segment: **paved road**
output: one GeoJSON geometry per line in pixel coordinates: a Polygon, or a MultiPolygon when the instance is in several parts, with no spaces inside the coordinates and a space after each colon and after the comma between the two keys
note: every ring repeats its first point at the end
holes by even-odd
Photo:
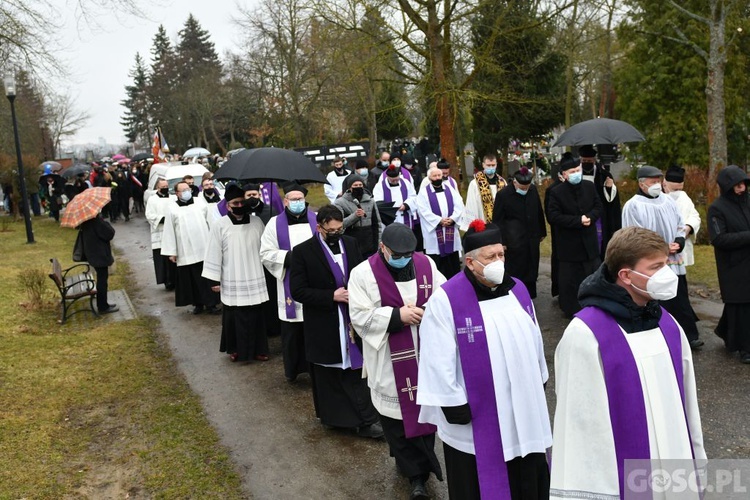
{"type": "MultiPolygon", "coordinates": [[[[314,417],[309,378],[302,375],[296,384],[288,384],[283,375],[279,338],[271,339],[272,360],[265,363],[232,364],[219,350],[220,316],[191,316],[188,308],[175,308],[173,294],[154,284],[148,225],[142,217],[135,216],[129,223],[116,223],[115,244],[130,263],[138,291],[131,299],[139,314],[158,317],[165,337],[181,370],[191,387],[200,397],[209,420],[230,452],[240,474],[247,493],[255,499],[297,499],[301,498],[360,499],[408,498],[408,481],[398,476],[385,443],[363,439],[347,433],[324,430],[314,417]]],[[[699,323],[706,346],[694,356],[706,446],[710,458],[750,458],[750,369],[725,353],[722,342],[711,333],[721,312],[721,304],[693,297],[694,308],[703,321],[699,323]]],[[[551,374],[554,350],[567,323],[549,294],[549,267],[543,264],[538,288],[541,294],[535,302],[544,337],[547,360],[551,374]]],[[[446,485],[432,479],[427,483],[435,499],[447,498],[446,485]]],[[[551,379],[547,391],[550,413],[555,410],[554,383],[551,379]]]]}

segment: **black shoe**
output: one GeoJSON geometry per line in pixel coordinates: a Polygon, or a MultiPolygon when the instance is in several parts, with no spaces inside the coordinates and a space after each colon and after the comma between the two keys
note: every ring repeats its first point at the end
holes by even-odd
{"type": "Polygon", "coordinates": [[[193,308],[192,313],[194,315],[199,315],[203,313],[204,311],[204,306],[202,305],[198,305],[193,308]]]}
{"type": "Polygon", "coordinates": [[[750,352],[742,351],[740,351],[740,362],[744,364],[750,364],[750,352]]]}
{"type": "Polygon", "coordinates": [[[295,376],[291,377],[287,376],[286,379],[288,383],[295,383],[297,378],[296,374],[295,376]]]}
{"type": "Polygon", "coordinates": [[[427,492],[425,481],[420,477],[410,479],[411,491],[410,496],[410,500],[425,500],[430,498],[427,492]]]}
{"type": "Polygon", "coordinates": [[[113,313],[119,311],[119,307],[115,304],[110,304],[108,308],[104,310],[100,310],[99,312],[100,314],[104,314],[113,313]]]}
{"type": "Polygon", "coordinates": [[[699,339],[689,340],[689,344],[691,348],[691,349],[696,350],[701,348],[705,343],[705,342],[699,339]]]}
{"type": "Polygon", "coordinates": [[[205,309],[208,314],[215,315],[223,313],[221,312],[223,311],[219,308],[215,306],[212,306],[205,309]]]}
{"type": "Polygon", "coordinates": [[[361,437],[377,439],[383,438],[384,436],[383,428],[379,422],[374,423],[369,425],[363,426],[358,428],[357,435],[361,437]]]}

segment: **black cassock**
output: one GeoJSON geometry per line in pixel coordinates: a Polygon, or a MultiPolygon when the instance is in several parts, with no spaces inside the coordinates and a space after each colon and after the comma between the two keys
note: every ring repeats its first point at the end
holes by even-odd
{"type": "Polygon", "coordinates": [[[505,267],[508,274],[521,280],[526,286],[532,298],[536,297],[536,285],[540,256],[540,240],[547,235],[545,221],[541,203],[536,187],[532,183],[526,195],[517,194],[514,186],[510,184],[498,192],[496,196],[493,211],[493,222],[501,228],[503,243],[506,247],[505,262],[505,267]]]}
{"type": "Polygon", "coordinates": [[[602,210],[600,218],[600,257],[603,261],[607,246],[613,234],[622,227],[620,198],[619,191],[615,191],[615,197],[610,201],[606,198],[611,195],[612,189],[604,186],[607,178],[613,178],[607,167],[598,163],[592,168],[582,163],[584,176],[593,175],[596,190],[602,205],[602,210]]]}

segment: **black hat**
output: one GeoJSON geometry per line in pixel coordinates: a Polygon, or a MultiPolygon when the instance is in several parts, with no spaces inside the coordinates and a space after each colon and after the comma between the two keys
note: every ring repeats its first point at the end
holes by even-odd
{"type": "Polygon", "coordinates": [[[448,169],[451,167],[450,163],[445,159],[444,158],[440,158],[440,159],[437,163],[437,168],[442,169],[440,170],[448,169]]]}
{"type": "Polygon", "coordinates": [[[342,187],[342,191],[348,191],[355,182],[363,182],[364,185],[363,177],[358,174],[353,173],[349,175],[344,179],[342,187]]]}
{"type": "Polygon", "coordinates": [[[356,169],[364,168],[368,168],[369,170],[369,164],[368,162],[365,158],[361,157],[356,159],[355,165],[356,169]]]}
{"type": "Polygon", "coordinates": [[[672,165],[667,169],[665,176],[665,180],[669,182],[680,183],[684,182],[685,169],[678,165],[672,165]]]}
{"type": "Polygon", "coordinates": [[[386,227],[383,231],[381,240],[383,244],[395,253],[401,254],[415,251],[417,244],[417,239],[412,230],[408,227],[401,223],[394,222],[386,227]]]}
{"type": "Polygon", "coordinates": [[[651,178],[662,177],[663,173],[658,168],[651,166],[646,165],[639,168],[637,172],[637,179],[646,178],[651,178]]]}
{"type": "Polygon", "coordinates": [[[303,195],[307,195],[308,191],[305,187],[293,181],[288,183],[283,186],[283,190],[285,195],[291,192],[295,191],[299,191],[303,193],[303,195]]]}
{"type": "Polygon", "coordinates": [[[559,171],[563,172],[570,169],[578,167],[580,164],[580,159],[574,157],[571,153],[567,152],[563,154],[563,156],[559,163],[559,171]]]}
{"type": "Polygon", "coordinates": [[[409,165],[413,165],[416,163],[413,155],[408,153],[406,153],[401,157],[402,163],[409,165]]]}
{"type": "Polygon", "coordinates": [[[475,219],[470,225],[463,238],[463,247],[465,254],[474,250],[486,246],[496,244],[502,244],[502,234],[500,228],[496,225],[491,223],[487,224],[479,219],[475,219]]]}
{"type": "Polygon", "coordinates": [[[583,145],[579,147],[578,152],[579,156],[585,158],[595,158],[597,154],[597,152],[592,145],[583,145]]]}
{"type": "Polygon", "coordinates": [[[393,178],[398,177],[400,174],[400,168],[396,167],[395,165],[391,164],[386,170],[386,175],[393,178]]]}
{"type": "Polygon", "coordinates": [[[260,191],[260,184],[256,183],[248,183],[244,185],[243,184],[242,189],[245,191],[260,191]]]}
{"type": "Polygon", "coordinates": [[[513,174],[514,178],[519,184],[526,185],[531,184],[533,175],[531,170],[525,166],[523,166],[517,171],[513,174]]]}
{"type": "Polygon", "coordinates": [[[226,188],[225,193],[225,200],[229,201],[238,198],[244,198],[245,192],[240,186],[234,183],[230,183],[226,188]]]}
{"type": "Polygon", "coordinates": [[[401,159],[401,153],[397,151],[392,153],[391,152],[390,160],[397,159],[395,158],[401,159]]]}

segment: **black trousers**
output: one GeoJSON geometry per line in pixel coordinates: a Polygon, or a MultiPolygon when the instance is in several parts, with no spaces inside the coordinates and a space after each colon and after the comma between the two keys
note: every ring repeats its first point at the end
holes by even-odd
{"type": "Polygon", "coordinates": [[[661,301],[661,305],[671,314],[684,330],[686,338],[690,341],[699,339],[699,333],[696,323],[699,319],[690,305],[688,286],[686,275],[678,275],[678,287],[676,297],[667,301],[661,301]]]}
{"type": "Polygon", "coordinates": [[[95,267],[96,276],[97,298],[97,307],[98,311],[105,311],[109,308],[108,299],[108,267],[95,267]]]}
{"type": "Polygon", "coordinates": [[[309,368],[305,353],[305,346],[303,328],[303,322],[292,322],[280,320],[280,330],[282,345],[282,351],[285,375],[287,379],[294,380],[299,374],[309,372],[309,368]]]}
{"type": "Polygon", "coordinates": [[[434,450],[435,434],[410,438],[406,438],[403,421],[387,417],[380,414],[380,420],[386,440],[390,449],[390,455],[395,459],[397,467],[401,474],[411,479],[418,477],[427,480],[431,471],[439,480],[443,480],[442,470],[434,450]]]}
{"type": "Polygon", "coordinates": [[[322,424],[340,428],[355,428],[375,424],[378,420],[378,415],[371,401],[370,391],[366,379],[362,379],[362,369],[343,369],[323,366],[310,363],[310,373],[313,383],[313,398],[316,414],[322,424]]]}
{"type": "MultiPolygon", "coordinates": [[[[540,500],[549,498],[550,482],[549,468],[544,453],[531,453],[524,457],[518,457],[506,462],[511,496],[511,500],[540,500]]],[[[452,500],[481,500],[476,460],[475,455],[462,452],[443,443],[448,483],[449,497],[452,500]]]]}
{"type": "Polygon", "coordinates": [[[458,252],[454,252],[450,254],[442,257],[439,255],[428,254],[429,257],[432,258],[435,263],[437,268],[448,280],[460,272],[461,266],[458,252]]]}
{"type": "Polygon", "coordinates": [[[559,261],[557,269],[558,277],[559,300],[560,307],[566,316],[571,317],[581,309],[578,299],[578,290],[582,281],[596,270],[600,264],[598,257],[596,259],[580,262],[559,261]]]}

